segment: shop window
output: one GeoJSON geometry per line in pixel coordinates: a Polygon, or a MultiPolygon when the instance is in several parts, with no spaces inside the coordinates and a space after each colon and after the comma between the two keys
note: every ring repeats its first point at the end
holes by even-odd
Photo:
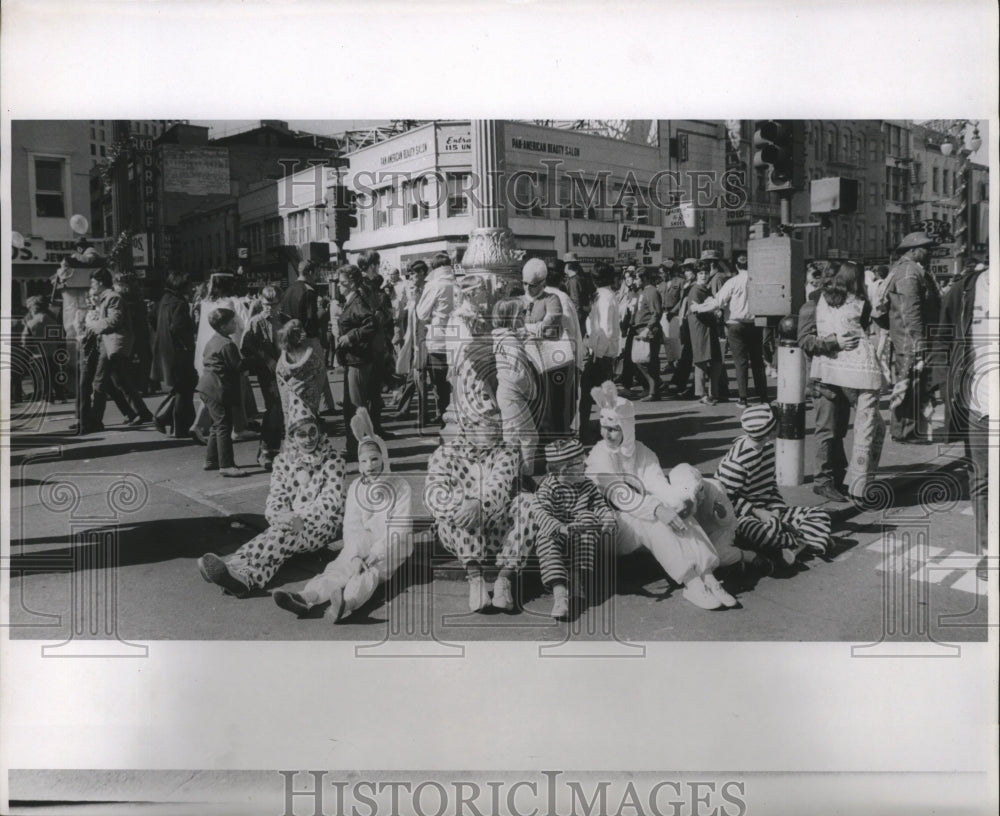
{"type": "Polygon", "coordinates": [[[467,192],[469,185],[470,173],[452,173],[447,175],[448,198],[447,203],[447,217],[454,217],[469,215],[469,201],[467,192]]]}
{"type": "Polygon", "coordinates": [[[532,217],[540,217],[545,215],[543,204],[547,175],[523,171],[518,171],[513,180],[512,201],[514,212],[517,216],[532,217]]]}
{"type": "Polygon", "coordinates": [[[35,213],[37,218],[64,218],[66,214],[64,180],[65,160],[53,158],[34,158],[35,186],[35,213]]]}

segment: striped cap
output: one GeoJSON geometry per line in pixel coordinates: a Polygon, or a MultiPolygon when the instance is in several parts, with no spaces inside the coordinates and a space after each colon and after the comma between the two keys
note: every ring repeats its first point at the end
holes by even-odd
{"type": "Polygon", "coordinates": [[[578,440],[574,439],[557,440],[545,446],[546,461],[551,464],[564,463],[585,455],[584,448],[578,440]]]}
{"type": "Polygon", "coordinates": [[[749,437],[758,438],[765,436],[773,430],[777,423],[773,412],[770,406],[765,404],[750,406],[741,414],[741,425],[749,437]]]}

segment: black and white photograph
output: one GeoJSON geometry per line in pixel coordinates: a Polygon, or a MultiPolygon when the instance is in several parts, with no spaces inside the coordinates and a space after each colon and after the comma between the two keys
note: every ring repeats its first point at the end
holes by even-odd
{"type": "MultiPolygon", "coordinates": [[[[996,8],[886,3],[918,40],[948,16],[971,31],[894,66],[884,17],[820,2],[802,20],[782,22],[785,6],[708,4],[679,14],[692,33],[711,23],[710,6],[747,25],[756,47],[704,45],[704,62],[680,60],[685,44],[638,35],[638,57],[612,36],[629,30],[613,13],[568,25],[549,53],[537,53],[565,3],[485,4],[484,18],[461,20],[466,5],[210,4],[195,42],[236,37],[182,65],[192,6],[99,3],[57,25],[108,37],[106,88],[99,47],[53,57],[65,85],[40,104],[18,36],[44,41],[41,17],[24,3],[4,4],[2,790],[9,813],[993,813],[997,804],[996,8]],[[519,52],[474,40],[479,26],[538,25],[519,52]],[[840,34],[869,21],[857,46],[831,41],[828,66],[813,51],[824,20],[840,34]],[[540,72],[531,93],[503,74],[537,58],[540,72]],[[777,56],[759,44],[786,23],[795,54],[777,56]],[[903,76],[940,70],[922,104],[903,76]],[[446,19],[467,41],[413,39],[446,19]],[[870,60],[872,85],[854,102],[855,60],[870,60]],[[314,20],[335,40],[294,44],[314,20]],[[385,23],[377,54],[365,53],[365,31],[385,23]],[[591,69],[574,83],[557,57],[591,69]],[[149,46],[129,77],[117,66],[149,46]]],[[[674,19],[654,4],[625,4],[657,33],[674,19]]]]}

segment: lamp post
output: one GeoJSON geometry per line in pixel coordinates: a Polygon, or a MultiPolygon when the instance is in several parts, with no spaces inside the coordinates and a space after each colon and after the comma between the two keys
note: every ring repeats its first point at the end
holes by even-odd
{"type": "Polygon", "coordinates": [[[950,156],[957,147],[960,162],[958,172],[958,188],[955,196],[960,203],[954,234],[954,257],[960,261],[965,254],[967,246],[969,197],[968,174],[969,157],[980,148],[982,143],[978,128],[978,121],[966,120],[953,120],[948,129],[948,138],[943,141],[940,147],[941,155],[950,156]]]}

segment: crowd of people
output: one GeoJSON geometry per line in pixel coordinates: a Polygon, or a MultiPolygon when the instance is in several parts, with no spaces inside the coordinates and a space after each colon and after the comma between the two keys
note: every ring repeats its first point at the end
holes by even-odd
{"type": "MultiPolygon", "coordinates": [[[[533,556],[553,597],[552,616],[563,620],[584,608],[599,548],[611,546],[620,555],[645,547],[691,603],[706,610],[738,605],[714,572],[733,567],[769,572],[832,546],[831,518],[823,509],[786,505],[776,487],[773,437],[777,426],[767,382],[775,364],[774,335],[749,310],[747,256],[736,256],[734,268],[710,249],[699,258],[625,270],[600,261],[589,274],[575,257],[526,260],[519,281],[471,271],[460,274],[446,252],[382,275],[379,254],[370,250],[335,271],[327,298],[321,295],[308,260],[284,292],[268,285],[251,298],[240,275],[220,270],[197,288],[181,273],[170,273],[155,311],[139,298],[135,279],[93,267],[88,297],[69,310],[78,348],[77,433],[102,430],[105,402],[110,395],[131,427],[151,421],[160,432],[205,443],[205,469],[236,478],[249,472],[235,463],[233,441],[259,437],[258,464],[272,475],[266,511],[269,527],[227,560],[209,553],[198,562],[203,577],[241,598],[268,584],[282,563],[297,552],[339,548],[337,560],[299,592],[274,591],[275,603],[300,614],[328,602],[327,616],[337,621],[362,606],[411,553],[408,530],[418,506],[409,482],[392,474],[383,421],[388,396],[398,419],[409,418],[414,405],[433,404],[441,442],[429,460],[422,498],[439,541],[468,571],[470,610],[515,609],[515,578],[533,556]],[[635,437],[635,402],[690,399],[711,405],[730,400],[726,355],[732,357],[742,429],[710,479],[683,462],[665,472],[655,453],[635,437]],[[336,411],[328,371],[330,363],[343,369],[342,446],[326,435],[322,416],[336,411]],[[166,396],[153,413],[142,395],[162,386],[166,396]],[[359,477],[346,486],[347,462],[357,462],[359,477]],[[255,377],[264,405],[259,411],[250,376],[255,377]],[[485,571],[497,570],[490,594],[485,571]]],[[[814,491],[830,501],[862,503],[880,460],[886,428],[879,401],[889,395],[891,440],[907,444],[926,440],[936,397],[946,396],[948,433],[966,441],[981,550],[985,554],[985,445],[988,396],[968,371],[983,368],[989,311],[984,264],[970,265],[943,296],[927,267],[929,237],[908,235],[891,270],[848,261],[813,265],[806,273],[808,295],[798,317],[798,343],[807,355],[817,443],[814,491]],[[854,408],[854,438],[849,458],[843,447],[854,408]],[[953,332],[929,331],[940,323],[953,332]]],[[[36,299],[25,321],[25,338],[52,331],[55,317],[36,299]]]]}

